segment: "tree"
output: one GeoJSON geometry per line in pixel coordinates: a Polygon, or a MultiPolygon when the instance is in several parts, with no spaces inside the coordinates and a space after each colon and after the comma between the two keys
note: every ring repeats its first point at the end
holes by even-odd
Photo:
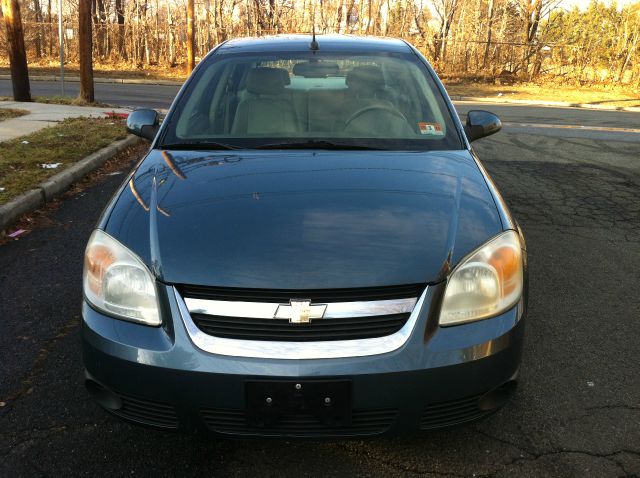
{"type": "Polygon", "coordinates": [[[445,62],[448,35],[459,6],[458,0],[432,0],[434,10],[439,21],[439,27],[437,35],[434,42],[434,59],[437,63],[438,60],[445,62]]]}
{"type": "Polygon", "coordinates": [[[79,0],[79,33],[78,38],[79,46],[80,80],[80,98],[85,101],[90,103],[94,103],[94,90],[92,60],[92,27],[91,0],[79,0]]]}
{"type": "Polygon", "coordinates": [[[19,0],[2,0],[1,4],[7,32],[8,45],[14,100],[19,101],[30,102],[31,98],[26,55],[19,0]]]}
{"type": "Polygon", "coordinates": [[[188,71],[191,72],[195,67],[195,40],[194,17],[194,0],[187,0],[187,55],[188,71]]]}
{"type": "Polygon", "coordinates": [[[125,47],[124,39],[125,33],[125,29],[124,0],[115,0],[115,9],[117,24],[117,50],[120,56],[126,61],[128,58],[127,51],[125,47]]]}

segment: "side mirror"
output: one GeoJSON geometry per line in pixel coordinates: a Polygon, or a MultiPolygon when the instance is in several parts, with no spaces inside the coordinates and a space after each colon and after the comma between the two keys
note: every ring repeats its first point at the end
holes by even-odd
{"type": "Polygon", "coordinates": [[[159,116],[157,111],[149,109],[137,109],[128,116],[126,124],[126,128],[128,132],[148,140],[152,141],[155,137],[159,129],[159,116]]]}
{"type": "Polygon", "coordinates": [[[487,111],[479,110],[472,110],[468,112],[466,123],[464,129],[469,142],[494,134],[501,130],[502,124],[499,118],[494,114],[487,111]]]}

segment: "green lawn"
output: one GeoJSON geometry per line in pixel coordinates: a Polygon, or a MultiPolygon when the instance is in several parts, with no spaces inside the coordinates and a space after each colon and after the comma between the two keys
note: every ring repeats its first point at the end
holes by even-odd
{"type": "Polygon", "coordinates": [[[34,188],[48,177],[61,171],[92,153],[127,135],[123,121],[117,119],[75,118],[66,120],[52,127],[13,140],[0,143],[0,204],[4,203],[18,195],[34,188]],[[61,163],[56,169],[44,169],[41,164],[52,164],[61,163]]]}

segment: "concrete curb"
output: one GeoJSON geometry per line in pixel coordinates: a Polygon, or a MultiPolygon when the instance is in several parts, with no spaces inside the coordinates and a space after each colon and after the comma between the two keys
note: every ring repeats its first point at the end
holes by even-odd
{"type": "Polygon", "coordinates": [[[585,103],[575,103],[555,101],[531,100],[494,98],[492,97],[473,97],[457,95],[451,95],[450,97],[452,101],[465,101],[489,103],[502,104],[509,104],[535,106],[545,106],[558,107],[575,108],[610,111],[617,111],[640,112],[640,107],[611,106],[585,103]]]}
{"type": "Polygon", "coordinates": [[[137,143],[139,138],[133,135],[129,135],[124,139],[113,143],[88,156],[57,174],[49,178],[35,189],[29,191],[0,206],[0,231],[4,230],[23,215],[38,209],[65,191],[74,183],[90,172],[100,167],[108,160],[128,147],[137,143]]]}
{"type": "MultiPolygon", "coordinates": [[[[94,83],[125,84],[142,84],[155,85],[178,86],[182,86],[183,82],[179,81],[167,80],[124,78],[94,78],[94,83]]],[[[57,82],[61,80],[60,76],[52,75],[34,75],[29,77],[30,81],[52,81],[57,82]]],[[[80,78],[76,76],[65,76],[65,82],[79,82],[80,78]]],[[[0,80],[11,80],[11,75],[0,74],[0,80]]]]}

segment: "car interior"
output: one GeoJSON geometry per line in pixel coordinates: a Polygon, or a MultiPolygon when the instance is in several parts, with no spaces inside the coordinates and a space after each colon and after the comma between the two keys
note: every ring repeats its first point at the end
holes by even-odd
{"type": "Polygon", "coordinates": [[[437,124],[442,129],[429,131],[426,136],[444,136],[446,126],[436,101],[422,74],[407,74],[406,67],[389,61],[378,64],[372,62],[344,61],[342,65],[328,61],[272,61],[236,61],[217,68],[215,64],[199,80],[184,107],[176,128],[179,137],[210,137],[274,137],[425,138],[425,131],[419,124],[437,124]]]}

